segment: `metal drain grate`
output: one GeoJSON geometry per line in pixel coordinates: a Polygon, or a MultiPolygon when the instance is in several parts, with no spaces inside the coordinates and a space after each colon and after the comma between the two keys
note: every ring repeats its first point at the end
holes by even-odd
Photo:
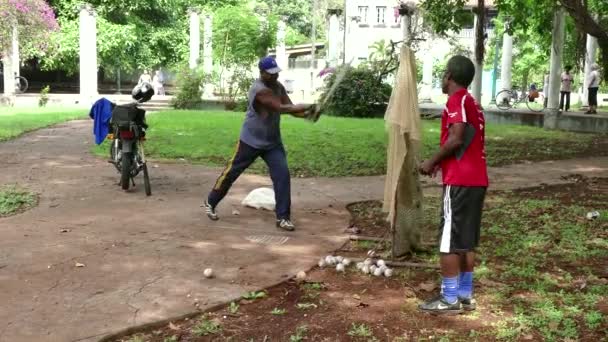
{"type": "Polygon", "coordinates": [[[245,239],[251,242],[259,244],[268,245],[281,245],[286,243],[289,239],[290,238],[285,236],[263,235],[255,235],[253,236],[249,236],[245,237],[245,239]]]}

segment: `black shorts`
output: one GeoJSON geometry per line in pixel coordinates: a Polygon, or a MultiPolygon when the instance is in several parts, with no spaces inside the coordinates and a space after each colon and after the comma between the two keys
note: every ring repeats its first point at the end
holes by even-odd
{"type": "Polygon", "coordinates": [[[588,104],[591,106],[597,106],[597,99],[598,89],[600,88],[595,87],[593,88],[588,88],[588,104]]]}
{"type": "Polygon", "coordinates": [[[486,187],[469,187],[445,185],[444,187],[443,204],[439,232],[439,241],[440,253],[454,253],[472,251],[478,246],[480,234],[480,229],[483,205],[486,191],[486,187]]]}

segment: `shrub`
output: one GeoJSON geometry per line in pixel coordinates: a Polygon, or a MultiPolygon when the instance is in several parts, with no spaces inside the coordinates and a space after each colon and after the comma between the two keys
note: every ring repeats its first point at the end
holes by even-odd
{"type": "Polygon", "coordinates": [[[49,99],[48,95],[50,91],[50,87],[47,85],[41,89],[39,101],[38,103],[39,107],[45,107],[49,100],[49,99]]]}
{"type": "Polygon", "coordinates": [[[177,80],[177,92],[170,104],[177,109],[191,109],[196,108],[202,104],[203,85],[205,78],[202,72],[196,69],[191,69],[187,67],[184,67],[179,74],[177,80]]]}
{"type": "Polygon", "coordinates": [[[247,93],[254,81],[255,80],[250,71],[245,67],[237,67],[232,74],[228,77],[226,86],[222,89],[221,96],[225,104],[225,110],[242,111],[247,107],[247,93]]]}
{"type": "MultiPolygon", "coordinates": [[[[349,66],[345,66],[341,68],[348,68],[344,77],[341,82],[337,85],[335,91],[325,105],[325,111],[330,115],[361,118],[382,116],[385,113],[386,105],[391,95],[392,87],[382,81],[374,71],[364,67],[354,68],[349,66]]],[[[321,97],[323,99],[336,80],[336,76],[343,72],[340,67],[337,71],[332,74],[326,79],[325,90],[321,97]]]]}

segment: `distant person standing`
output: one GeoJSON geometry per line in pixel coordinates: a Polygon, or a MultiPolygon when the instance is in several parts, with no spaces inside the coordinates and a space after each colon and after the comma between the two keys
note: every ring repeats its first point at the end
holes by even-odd
{"type": "Polygon", "coordinates": [[[573,80],[573,76],[570,73],[572,66],[566,66],[564,71],[561,76],[560,98],[559,109],[562,110],[568,111],[570,107],[570,98],[573,80]],[[563,107],[565,103],[565,108],[563,107]]]}
{"type": "Polygon", "coordinates": [[[144,70],[142,75],[140,77],[138,81],[138,84],[147,83],[152,83],[152,79],[150,74],[149,74],[148,70],[144,70]]]}
{"type": "Polygon", "coordinates": [[[155,95],[165,95],[164,85],[164,81],[160,70],[157,70],[153,78],[152,83],[153,86],[155,91],[155,95]]]}
{"type": "Polygon", "coordinates": [[[589,110],[584,113],[586,114],[597,114],[597,96],[600,82],[599,67],[595,62],[591,67],[591,70],[587,77],[588,96],[589,110]]]}

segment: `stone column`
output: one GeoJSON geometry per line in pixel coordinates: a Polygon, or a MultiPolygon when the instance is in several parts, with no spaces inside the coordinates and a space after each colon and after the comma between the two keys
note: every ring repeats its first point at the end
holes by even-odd
{"type": "Polygon", "coordinates": [[[277,34],[276,39],[277,43],[276,48],[276,60],[279,67],[286,71],[288,67],[288,57],[286,51],[286,41],[285,43],[286,35],[286,23],[282,18],[277,25],[277,34]]]}
{"type": "Polygon", "coordinates": [[[583,84],[581,84],[582,92],[582,107],[588,107],[588,90],[587,86],[588,82],[588,75],[590,72],[591,65],[596,61],[597,50],[598,46],[597,39],[593,36],[587,34],[586,49],[586,53],[585,58],[583,84]]]}
{"type": "Polygon", "coordinates": [[[423,70],[422,83],[420,97],[420,103],[432,103],[432,92],[433,70],[433,66],[434,58],[431,52],[427,50],[427,55],[423,61],[423,70]]]}
{"type": "Polygon", "coordinates": [[[552,36],[552,43],[550,65],[548,105],[544,118],[544,127],[550,129],[557,129],[559,117],[560,77],[561,67],[562,61],[565,30],[565,13],[563,8],[559,7],[556,11],[554,16],[552,36]]]}
{"type": "Polygon", "coordinates": [[[348,18],[349,22],[346,29],[345,36],[346,34],[345,49],[345,63],[347,64],[351,63],[355,67],[358,63],[358,44],[361,43],[357,36],[359,28],[360,17],[356,16],[351,16],[353,17],[348,18]]]}
{"type": "Polygon", "coordinates": [[[200,19],[198,11],[194,9],[190,9],[189,12],[190,19],[189,36],[189,67],[192,69],[196,68],[198,65],[200,57],[200,19]]]}
{"type": "Polygon", "coordinates": [[[19,50],[18,29],[16,25],[13,29],[12,40],[12,57],[13,75],[18,76],[20,76],[20,54],[19,50]]]}
{"type": "MultiPolygon", "coordinates": [[[[472,83],[471,88],[472,89],[471,94],[477,101],[480,105],[482,102],[482,80],[483,66],[477,62],[475,57],[473,57],[472,60],[475,66],[475,75],[472,83]]],[[[475,12],[474,19],[474,26],[473,33],[474,31],[473,48],[473,55],[475,55],[475,47],[477,43],[477,26],[480,25],[478,16],[475,12]]]]}
{"type": "Polygon", "coordinates": [[[14,63],[15,54],[14,52],[15,46],[14,42],[17,38],[15,36],[17,32],[16,27],[13,31],[12,43],[9,45],[3,53],[3,73],[4,95],[8,97],[11,97],[15,95],[15,81],[14,77],[15,69],[19,70],[18,63],[18,59],[16,63],[14,63]]]}
{"type": "Polygon", "coordinates": [[[79,27],[80,59],[80,91],[81,103],[85,104],[93,101],[98,94],[98,90],[97,86],[98,82],[97,77],[98,68],[97,61],[96,36],[96,13],[90,4],[83,4],[80,9],[79,27]]]}
{"type": "Polygon", "coordinates": [[[411,33],[410,29],[413,12],[413,8],[411,8],[407,5],[402,3],[399,8],[399,12],[401,19],[402,36],[405,44],[410,45],[412,37],[411,38],[411,33]]]}
{"type": "MultiPolygon", "coordinates": [[[[213,33],[212,22],[212,17],[210,14],[206,14],[204,20],[203,55],[203,70],[206,75],[212,75],[213,71],[213,56],[212,37],[213,33]]],[[[212,98],[213,96],[214,87],[212,82],[205,82],[204,87],[204,98],[212,98]]]]}
{"type": "Polygon", "coordinates": [[[335,67],[338,65],[339,55],[339,45],[340,39],[339,20],[338,18],[342,11],[338,9],[329,9],[328,12],[329,19],[328,32],[328,62],[331,67],[335,67]]]}
{"type": "Polygon", "coordinates": [[[357,9],[355,0],[345,0],[345,16],[344,39],[343,47],[344,51],[344,58],[343,63],[347,64],[351,63],[356,66],[358,56],[357,47],[360,42],[357,37],[358,29],[360,18],[357,9]]]}
{"type": "MultiPolygon", "coordinates": [[[[502,57],[501,60],[501,76],[502,90],[512,90],[512,64],[513,42],[513,37],[508,33],[509,25],[508,23],[505,23],[505,31],[503,35],[502,57]]],[[[498,97],[497,101],[500,102],[504,99],[498,97]]]]}
{"type": "Polygon", "coordinates": [[[206,14],[204,22],[204,36],[203,43],[204,41],[203,62],[203,69],[206,74],[211,74],[213,70],[213,61],[212,38],[212,17],[210,14],[206,14]]]}

